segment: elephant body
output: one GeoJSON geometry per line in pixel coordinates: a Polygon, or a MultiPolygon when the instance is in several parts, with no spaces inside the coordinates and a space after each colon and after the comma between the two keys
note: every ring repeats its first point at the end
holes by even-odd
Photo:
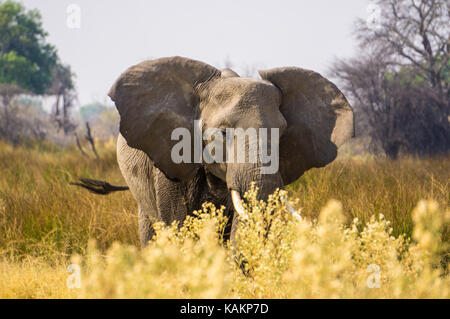
{"type": "MultiPolygon", "coordinates": [[[[323,167],[335,159],[338,147],[353,135],[353,112],[345,97],[332,83],[315,72],[294,67],[278,68],[260,71],[261,79],[243,78],[230,69],[221,71],[205,63],[181,57],[172,57],[143,62],[128,69],[118,78],[109,93],[120,114],[120,133],[117,145],[117,158],[122,173],[139,206],[139,222],[141,241],[143,245],[154,235],[152,224],[159,221],[169,224],[175,221],[182,222],[191,211],[201,209],[201,204],[207,201],[227,207],[225,213],[229,217],[231,238],[235,232],[244,213],[240,198],[254,182],[259,191],[259,198],[264,199],[275,190],[291,183],[312,167],[323,167]],[[207,150],[212,145],[224,147],[226,157],[216,148],[208,150],[205,157],[198,158],[197,147],[207,150]],[[180,148],[179,159],[174,159],[174,152],[181,142],[177,137],[186,137],[189,146],[180,148]],[[199,141],[195,139],[196,132],[200,132],[204,138],[199,141]],[[256,132],[254,139],[244,134],[256,132]],[[244,160],[238,160],[242,153],[244,160]],[[206,132],[214,132],[205,137],[206,132]],[[250,154],[258,155],[251,158],[250,154]]],[[[121,189],[108,184],[110,189],[121,189]]]]}
{"type": "Polygon", "coordinates": [[[199,210],[204,202],[212,202],[219,208],[222,204],[225,208],[225,214],[231,221],[233,217],[233,207],[226,183],[216,177],[202,168],[198,170],[196,175],[190,181],[174,181],[166,177],[152,162],[146,153],[137,149],[128,146],[126,141],[120,133],[117,142],[117,159],[122,174],[131,192],[138,203],[139,217],[139,228],[141,244],[145,245],[154,235],[152,224],[156,222],[163,222],[168,225],[176,221],[181,222],[195,210],[199,210]]]}

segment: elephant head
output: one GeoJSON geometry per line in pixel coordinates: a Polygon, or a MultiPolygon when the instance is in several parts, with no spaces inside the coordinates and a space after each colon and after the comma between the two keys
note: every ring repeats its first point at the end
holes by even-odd
{"type": "Polygon", "coordinates": [[[221,71],[204,63],[181,57],[172,57],[143,62],[128,69],[119,77],[109,93],[120,114],[120,131],[130,147],[144,151],[156,166],[170,179],[180,181],[191,180],[201,166],[226,183],[238,212],[240,195],[247,190],[252,182],[259,188],[260,197],[264,198],[276,189],[293,182],[311,167],[322,167],[334,160],[337,155],[337,148],[353,135],[353,112],[344,95],[329,81],[317,73],[295,67],[277,68],[259,72],[262,79],[242,78],[230,69],[221,71]],[[224,148],[234,154],[232,160],[212,161],[196,158],[196,147],[200,143],[206,144],[208,140],[195,140],[196,132],[206,133],[210,128],[226,136],[220,142],[225,144],[224,148]],[[278,169],[269,173],[262,173],[266,164],[261,159],[261,129],[267,129],[267,150],[279,150],[279,158],[273,158],[278,169]],[[183,149],[184,162],[174,161],[172,153],[179,140],[173,138],[173,131],[180,128],[191,137],[190,149],[183,149]],[[235,135],[228,136],[231,129],[254,130],[258,133],[257,141],[245,137],[243,143],[238,143],[235,135]],[[236,161],[236,154],[254,152],[259,153],[255,160],[236,161]]]}

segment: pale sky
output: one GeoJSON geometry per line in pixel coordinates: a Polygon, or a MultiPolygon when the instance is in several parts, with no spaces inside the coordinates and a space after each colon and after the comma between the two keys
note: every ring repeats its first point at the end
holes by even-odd
{"type": "Polygon", "coordinates": [[[335,57],[349,57],[356,51],[356,41],[351,35],[354,20],[359,17],[368,18],[367,7],[371,0],[270,0],[197,0],[180,1],[170,0],[21,0],[27,8],[37,8],[42,13],[44,28],[49,34],[47,41],[55,45],[63,62],[69,64],[76,74],[76,83],[80,105],[95,101],[108,102],[107,92],[117,77],[128,67],[147,59],[179,55],[199,60],[222,68],[227,58],[235,65],[234,70],[240,73],[248,66],[260,69],[285,66],[297,66],[325,73],[335,57]],[[68,15],[67,10],[70,4],[77,4],[81,10],[81,28],[75,29],[67,27],[68,15]]]}

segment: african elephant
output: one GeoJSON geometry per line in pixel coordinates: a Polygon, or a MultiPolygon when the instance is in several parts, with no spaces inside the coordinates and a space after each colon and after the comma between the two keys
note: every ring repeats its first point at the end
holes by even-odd
{"type": "MultiPolygon", "coordinates": [[[[276,189],[292,183],[311,167],[322,167],[333,161],[337,155],[337,148],[353,135],[353,111],[345,97],[334,84],[315,72],[295,67],[276,68],[259,72],[261,79],[245,78],[228,69],[221,71],[210,65],[183,57],[171,57],[143,62],[127,69],[116,81],[109,93],[120,114],[120,132],[117,143],[117,160],[123,176],[139,206],[139,226],[141,242],[144,246],[154,233],[152,223],[161,221],[170,224],[174,221],[182,221],[193,211],[200,208],[202,203],[208,201],[224,206],[231,223],[231,238],[235,231],[241,215],[240,197],[250,186],[253,181],[259,189],[259,196],[264,199],[276,189]],[[223,133],[229,128],[256,129],[265,128],[278,130],[278,140],[268,142],[269,146],[279,150],[278,167],[276,172],[262,174],[264,164],[261,160],[245,161],[208,162],[204,160],[196,160],[177,162],[173,160],[173,149],[178,142],[172,134],[178,128],[195,135],[196,129],[204,132],[209,128],[216,128],[223,133]],[[197,129],[195,123],[201,123],[197,129]]],[[[82,186],[98,193],[129,189],[86,179],[82,186]]],[[[249,138],[237,146],[234,136],[228,146],[238,152],[260,149],[249,138]]],[[[193,157],[194,151],[186,150],[185,158],[193,157]]]]}

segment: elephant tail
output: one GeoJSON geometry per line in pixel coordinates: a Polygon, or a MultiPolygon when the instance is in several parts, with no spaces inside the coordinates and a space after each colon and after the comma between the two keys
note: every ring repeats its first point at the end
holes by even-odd
{"type": "Polygon", "coordinates": [[[105,195],[118,191],[124,191],[129,190],[129,186],[118,186],[112,185],[104,181],[95,180],[83,178],[80,178],[80,182],[74,183],[76,182],[70,182],[71,185],[79,186],[84,188],[91,192],[96,194],[105,195]]]}

